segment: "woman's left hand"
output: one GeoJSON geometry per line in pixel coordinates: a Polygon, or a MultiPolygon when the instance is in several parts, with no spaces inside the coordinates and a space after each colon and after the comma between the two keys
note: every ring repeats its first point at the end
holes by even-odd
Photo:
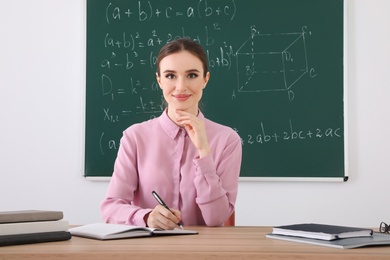
{"type": "Polygon", "coordinates": [[[205,123],[195,115],[192,114],[185,111],[180,110],[176,110],[177,117],[176,118],[176,122],[180,125],[184,126],[192,142],[198,150],[200,158],[204,157],[210,153],[210,149],[206,133],[205,123]]]}

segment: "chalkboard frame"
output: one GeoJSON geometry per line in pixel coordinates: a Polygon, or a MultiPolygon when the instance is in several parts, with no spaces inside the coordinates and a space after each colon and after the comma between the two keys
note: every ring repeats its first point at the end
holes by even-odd
{"type": "MultiPolygon", "coordinates": [[[[344,61],[343,68],[343,110],[344,114],[343,115],[344,129],[343,133],[344,151],[344,176],[340,177],[259,177],[241,176],[239,181],[289,181],[287,182],[296,181],[316,181],[341,182],[345,182],[349,179],[348,154],[348,88],[348,62],[347,51],[346,47],[348,42],[347,39],[348,32],[347,28],[348,0],[343,0],[344,9],[343,10],[343,33],[344,31],[343,40],[343,57],[344,61]]],[[[108,181],[112,178],[109,176],[95,176],[91,174],[84,172],[83,174],[86,179],[96,181],[108,181]]],[[[87,46],[86,42],[85,43],[85,53],[84,57],[86,60],[87,46]]],[[[85,15],[85,29],[87,32],[87,19],[85,15]]],[[[85,143],[85,138],[84,141],[84,155],[87,149],[85,143]]],[[[84,5],[87,12],[87,0],[84,5]]],[[[86,36],[84,40],[87,41],[87,37],[86,36]]],[[[85,105],[85,109],[87,109],[86,104],[85,105]]],[[[85,160],[84,164],[86,164],[85,160]]]]}

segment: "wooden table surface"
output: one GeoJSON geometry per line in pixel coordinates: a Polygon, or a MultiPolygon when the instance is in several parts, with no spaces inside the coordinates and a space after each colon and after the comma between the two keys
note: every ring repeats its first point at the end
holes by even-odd
{"type": "Polygon", "coordinates": [[[196,230],[200,233],[195,235],[137,238],[102,241],[76,237],[68,241],[0,247],[0,259],[128,259],[194,259],[198,260],[207,259],[265,259],[269,258],[278,259],[390,259],[390,247],[386,246],[351,249],[340,249],[283,241],[266,238],[266,234],[271,232],[272,227],[250,227],[237,226],[233,227],[185,227],[189,229],[196,230]]]}

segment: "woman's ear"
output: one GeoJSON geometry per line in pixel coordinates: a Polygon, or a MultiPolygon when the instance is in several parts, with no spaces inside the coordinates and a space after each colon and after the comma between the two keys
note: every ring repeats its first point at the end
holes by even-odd
{"type": "Polygon", "coordinates": [[[203,90],[205,88],[210,78],[210,72],[207,72],[205,79],[203,90]]]}
{"type": "Polygon", "coordinates": [[[159,86],[161,89],[161,85],[160,78],[157,72],[156,73],[156,79],[159,86]]]}

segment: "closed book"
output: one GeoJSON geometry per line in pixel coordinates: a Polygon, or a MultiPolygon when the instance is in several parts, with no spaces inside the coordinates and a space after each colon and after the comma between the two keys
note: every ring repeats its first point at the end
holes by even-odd
{"type": "Polygon", "coordinates": [[[55,232],[48,232],[36,233],[24,234],[10,235],[6,235],[0,236],[0,246],[20,245],[25,244],[29,244],[47,242],[63,241],[71,239],[71,233],[66,231],[59,231],[55,232]]]}
{"type": "Polygon", "coordinates": [[[373,234],[373,230],[369,229],[354,227],[341,226],[320,224],[310,223],[305,224],[297,224],[289,225],[274,227],[272,233],[272,234],[279,235],[291,236],[311,238],[316,239],[329,240],[333,240],[342,238],[361,237],[368,237],[373,234]]]}
{"type": "Polygon", "coordinates": [[[69,227],[68,221],[64,220],[57,220],[55,221],[42,221],[30,222],[10,223],[0,224],[0,235],[7,235],[22,234],[35,233],[44,232],[63,231],[67,231],[69,227]]]}
{"type": "Polygon", "coordinates": [[[119,224],[94,223],[87,225],[71,228],[68,230],[72,235],[84,237],[101,240],[117,239],[124,238],[149,237],[153,236],[172,235],[183,235],[198,234],[198,231],[177,229],[169,230],[164,230],[152,228],[119,224]]]}
{"type": "Polygon", "coordinates": [[[0,212],[0,224],[3,223],[12,223],[23,222],[42,221],[59,220],[63,218],[63,212],[61,211],[36,210],[22,210],[20,211],[4,211],[0,212]]]}

